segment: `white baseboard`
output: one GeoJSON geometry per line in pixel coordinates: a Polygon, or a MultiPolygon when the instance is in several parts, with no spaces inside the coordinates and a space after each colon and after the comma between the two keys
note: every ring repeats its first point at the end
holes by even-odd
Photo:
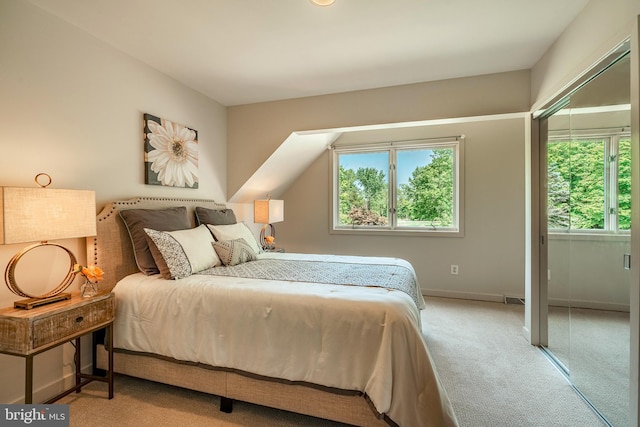
{"type": "Polygon", "coordinates": [[[551,306],[564,307],[581,308],[612,311],[630,312],[630,304],[625,304],[615,303],[599,301],[577,300],[559,299],[549,298],[549,305],[551,306]]]}
{"type": "Polygon", "coordinates": [[[423,295],[427,297],[440,297],[447,298],[464,299],[481,301],[494,302],[504,302],[504,295],[493,294],[479,293],[474,293],[459,291],[440,290],[432,289],[422,289],[423,295]]]}
{"type": "MultiPolygon", "coordinates": [[[[430,289],[422,289],[422,294],[426,297],[435,297],[463,299],[492,302],[504,302],[506,297],[521,298],[525,298],[522,296],[481,293],[474,293],[470,292],[430,289]]],[[[549,298],[549,305],[552,306],[582,308],[613,311],[630,312],[630,305],[617,303],[599,301],[577,300],[559,299],[549,298]]]]}
{"type": "MultiPolygon", "coordinates": [[[[33,402],[36,403],[43,402],[75,386],[75,372],[71,372],[56,380],[50,382],[33,390],[33,402]]],[[[10,403],[13,404],[24,404],[24,394],[22,397],[10,403]]],[[[92,368],[92,364],[88,363],[83,366],[83,372],[86,372],[92,368]]]]}

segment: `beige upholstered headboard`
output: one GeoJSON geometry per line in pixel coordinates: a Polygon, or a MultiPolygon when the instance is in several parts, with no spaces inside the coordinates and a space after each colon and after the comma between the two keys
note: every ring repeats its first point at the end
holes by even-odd
{"type": "Polygon", "coordinates": [[[132,245],[127,229],[118,213],[120,210],[133,209],[157,209],[181,206],[186,206],[192,226],[195,225],[194,207],[200,206],[211,209],[225,209],[225,205],[212,200],[194,199],[166,198],[140,197],[128,200],[109,202],[97,216],[97,236],[87,238],[87,263],[101,268],[104,272],[104,279],[100,284],[100,291],[105,292],[110,291],[120,279],[128,275],[139,271],[135,261],[132,245]]]}

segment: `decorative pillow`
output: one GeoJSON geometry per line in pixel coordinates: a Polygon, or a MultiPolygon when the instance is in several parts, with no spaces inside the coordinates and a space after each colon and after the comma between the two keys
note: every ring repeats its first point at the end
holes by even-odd
{"type": "Polygon", "coordinates": [[[190,276],[190,275],[221,264],[220,260],[212,246],[214,242],[212,235],[204,225],[193,229],[165,232],[167,231],[159,231],[146,228],[144,230],[156,246],[162,257],[169,271],[168,276],[163,273],[163,277],[167,279],[178,279],[190,276]]]}
{"type": "Polygon", "coordinates": [[[155,263],[158,269],[161,276],[165,279],[173,279],[171,272],[162,254],[150,236],[145,232],[149,248],[155,263]]]}
{"type": "Polygon", "coordinates": [[[179,207],[163,209],[130,209],[122,210],[118,213],[123,220],[131,238],[136,262],[140,271],[147,275],[158,274],[159,269],[155,262],[148,244],[147,237],[144,228],[162,231],[172,231],[192,228],[187,215],[187,210],[185,206],[179,207]]]}
{"type": "Polygon", "coordinates": [[[199,225],[203,224],[222,225],[228,225],[237,223],[236,217],[232,209],[212,209],[201,207],[196,207],[195,210],[196,224],[199,225]]]}
{"type": "Polygon", "coordinates": [[[243,238],[248,243],[255,253],[260,253],[262,252],[257,240],[249,228],[242,222],[231,225],[220,225],[216,226],[212,225],[207,225],[213,234],[216,240],[233,240],[243,238]]]}
{"type": "Polygon", "coordinates": [[[220,240],[214,243],[213,247],[222,262],[225,266],[231,266],[247,262],[257,260],[257,254],[243,238],[239,239],[229,240],[220,240]]]}

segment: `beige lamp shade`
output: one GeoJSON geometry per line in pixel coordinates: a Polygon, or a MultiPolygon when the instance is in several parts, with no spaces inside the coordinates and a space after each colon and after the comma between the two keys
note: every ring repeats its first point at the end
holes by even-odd
{"type": "Polygon", "coordinates": [[[269,224],[277,222],[282,222],[284,219],[284,201],[282,200],[264,199],[266,200],[254,200],[254,222],[256,223],[269,224]]]}
{"type": "Polygon", "coordinates": [[[37,187],[31,188],[0,187],[0,244],[9,244],[44,241],[92,236],[96,235],[95,191],[86,190],[51,189],[37,187]]]}

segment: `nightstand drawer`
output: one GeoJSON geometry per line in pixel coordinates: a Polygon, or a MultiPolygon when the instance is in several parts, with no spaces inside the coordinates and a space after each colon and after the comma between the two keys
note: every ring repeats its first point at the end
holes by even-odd
{"type": "Polygon", "coordinates": [[[40,352],[81,335],[92,331],[112,322],[115,317],[115,305],[113,292],[90,298],[83,298],[79,295],[74,295],[71,299],[42,306],[31,309],[8,307],[0,310],[0,353],[25,356],[40,352]]]}
{"type": "Polygon", "coordinates": [[[68,311],[59,313],[34,321],[32,334],[33,342],[33,349],[49,344],[68,337],[98,325],[106,323],[113,319],[114,315],[114,301],[112,297],[98,302],[94,304],[82,306],[68,311]]]}

